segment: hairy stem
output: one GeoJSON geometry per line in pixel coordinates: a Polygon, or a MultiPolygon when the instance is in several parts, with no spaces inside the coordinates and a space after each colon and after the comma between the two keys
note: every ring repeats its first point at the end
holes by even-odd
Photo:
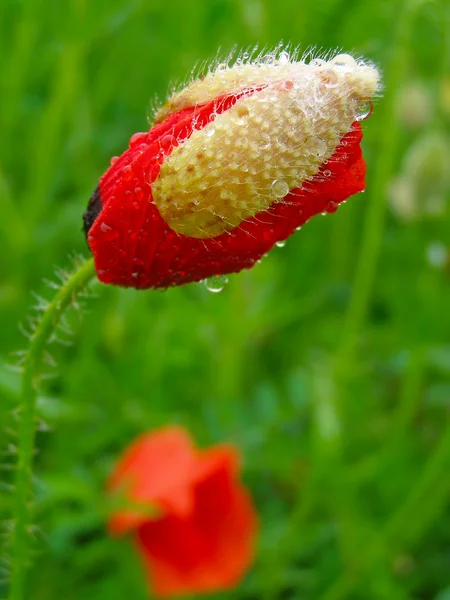
{"type": "Polygon", "coordinates": [[[11,577],[10,600],[25,600],[25,576],[28,564],[28,543],[31,511],[30,510],[32,471],[32,467],[36,426],[36,380],[38,376],[43,354],[47,343],[55,331],[64,312],[71,304],[76,296],[83,291],[95,274],[94,261],[90,259],[82,264],[64,283],[43,313],[30,340],[23,366],[21,392],[18,419],[18,432],[16,478],[13,505],[14,528],[12,535],[12,568],[11,577]]]}

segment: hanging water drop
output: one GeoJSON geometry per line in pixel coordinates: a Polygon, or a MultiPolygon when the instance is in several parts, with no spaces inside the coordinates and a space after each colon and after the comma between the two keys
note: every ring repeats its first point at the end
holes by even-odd
{"type": "Polygon", "coordinates": [[[357,109],[356,120],[360,121],[364,120],[369,117],[372,111],[372,104],[369,100],[360,104],[359,105],[357,109]]]}
{"type": "Polygon", "coordinates": [[[339,206],[339,204],[338,203],[334,201],[330,201],[327,205],[326,208],[326,212],[329,214],[336,212],[339,206]]]}
{"type": "Polygon", "coordinates": [[[286,245],[286,240],[279,240],[281,241],[277,241],[275,244],[277,247],[282,248],[286,245]]]}
{"type": "Polygon", "coordinates": [[[228,278],[224,275],[217,275],[208,278],[204,280],[204,284],[207,290],[213,293],[218,293],[222,291],[228,282],[228,278]]]}

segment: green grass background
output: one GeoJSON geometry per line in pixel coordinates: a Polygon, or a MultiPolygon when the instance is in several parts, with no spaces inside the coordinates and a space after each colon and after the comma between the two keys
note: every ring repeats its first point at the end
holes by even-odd
{"type": "Polygon", "coordinates": [[[1,0],[0,9],[0,412],[2,483],[0,502],[6,542],[0,568],[1,589],[6,593],[11,471],[19,377],[8,365],[18,363],[13,354],[27,344],[17,324],[26,325],[34,292],[48,298],[52,293],[43,278],[53,279],[56,267],[70,267],[72,253],[89,255],[81,230],[81,217],[90,195],[111,156],[123,152],[132,133],[147,129],[146,117],[155,98],[163,99],[171,82],[184,80],[194,65],[232,47],[273,46],[282,39],[297,47],[342,48],[373,60],[380,68],[387,86],[365,128],[364,151],[368,166],[367,193],[354,197],[334,215],[316,218],[250,272],[233,275],[222,294],[210,294],[201,283],[163,292],[139,292],[95,285],[96,298],[69,319],[73,334],[59,334],[72,345],[53,344],[49,349],[57,365],[40,387],[35,487],[37,498],[33,563],[28,584],[32,600],[140,600],[148,597],[138,562],[127,540],[110,540],[105,533],[104,482],[118,454],[139,433],[170,422],[186,425],[202,446],[230,440],[242,448],[245,478],[260,512],[261,530],[256,563],[240,588],[216,598],[322,600],[448,600],[450,596],[450,275],[449,238],[450,10],[447,2],[343,0],[171,0],[1,0]],[[407,209],[394,211],[388,201],[401,182],[407,209]]]}

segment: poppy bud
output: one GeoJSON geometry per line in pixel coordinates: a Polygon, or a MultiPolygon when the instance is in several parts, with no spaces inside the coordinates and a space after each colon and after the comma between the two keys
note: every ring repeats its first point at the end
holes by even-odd
{"type": "Polygon", "coordinates": [[[98,277],[105,283],[142,288],[163,288],[249,268],[278,242],[285,239],[315,214],[334,211],[343,200],[364,189],[365,166],[359,145],[362,137],[359,121],[370,114],[370,100],[379,88],[379,77],[376,69],[347,55],[338,55],[330,60],[315,59],[308,63],[292,61],[285,51],[277,57],[269,55],[247,63],[238,60],[234,65],[223,64],[173,95],[159,111],[149,132],[132,135],[129,147],[120,158],[114,159],[91,198],[84,220],[88,243],[94,255],[98,277]]]}

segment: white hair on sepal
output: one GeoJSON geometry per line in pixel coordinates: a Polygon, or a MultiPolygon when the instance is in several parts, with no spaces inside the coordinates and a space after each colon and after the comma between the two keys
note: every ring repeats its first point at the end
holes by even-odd
{"type": "Polygon", "coordinates": [[[170,112],[175,112],[185,107],[203,103],[209,99],[202,94],[196,92],[205,87],[209,81],[219,78],[227,78],[230,89],[224,89],[223,93],[235,93],[245,85],[248,69],[254,66],[254,74],[260,71],[263,84],[266,73],[265,69],[273,67],[286,67],[298,65],[308,65],[318,68],[323,66],[329,69],[334,68],[333,61],[337,56],[347,57],[347,62],[358,68],[364,67],[376,69],[375,65],[354,53],[344,54],[342,48],[332,49],[326,49],[322,47],[311,46],[302,51],[300,46],[294,46],[290,43],[279,42],[275,47],[266,46],[262,48],[256,45],[239,50],[236,44],[225,55],[220,48],[212,59],[200,61],[195,64],[189,76],[185,79],[174,82],[169,86],[166,103],[155,110],[155,103],[151,112],[155,119],[155,123],[161,122],[170,112]],[[232,76],[235,78],[233,86],[232,76]]]}
{"type": "Polygon", "coordinates": [[[163,102],[157,93],[154,93],[152,97],[150,98],[147,109],[147,123],[151,126],[154,120],[157,113],[160,109],[163,104],[163,102]]]}

